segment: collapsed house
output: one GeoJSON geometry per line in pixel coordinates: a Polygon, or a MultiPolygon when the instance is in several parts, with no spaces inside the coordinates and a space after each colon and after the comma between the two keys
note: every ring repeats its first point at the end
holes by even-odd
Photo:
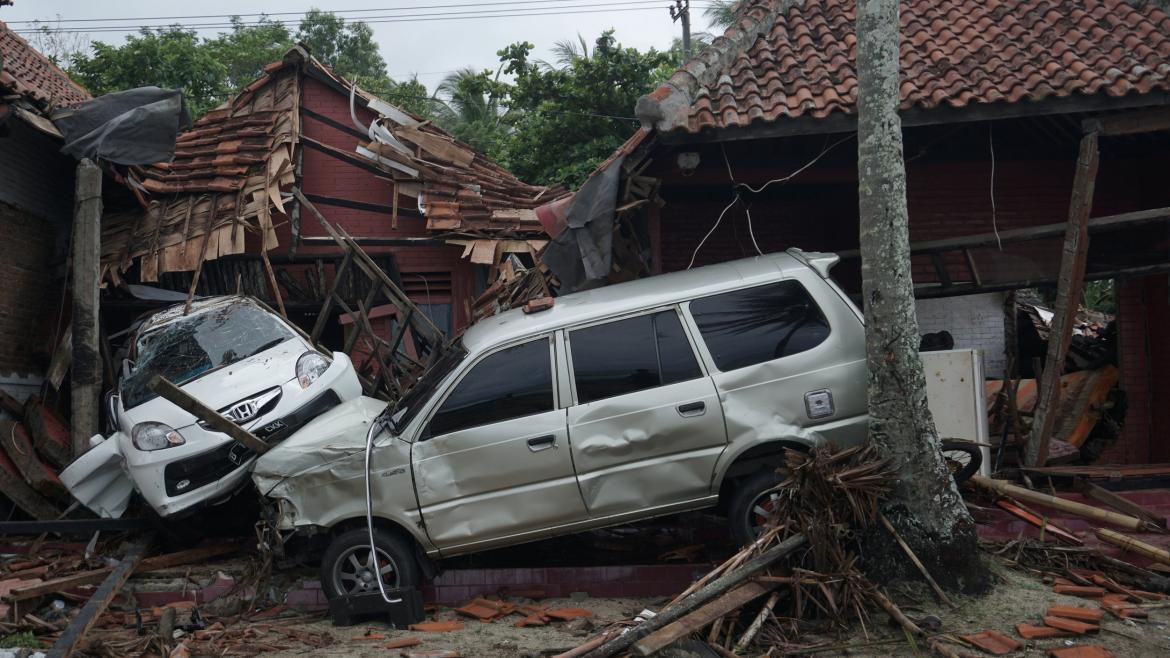
{"type": "Polygon", "coordinates": [[[123,322],[159,302],[118,292],[139,283],[176,293],[171,298],[242,293],[265,299],[304,327],[314,327],[322,310],[326,316],[313,336],[368,355],[369,345],[351,338],[360,328],[359,305],[370,320],[391,317],[371,327],[382,341],[393,341],[391,326],[405,321],[401,312],[357,276],[337,276],[347,259],[327,223],[373,260],[444,335],[457,333],[477,316],[473,301],[502,275],[533,267],[546,240],[533,208],[566,192],[527,184],[430,123],[372,96],[335,75],[299,45],[223,105],[206,114],[178,137],[174,161],[125,170],[124,181],[141,199],[143,208],[105,216],[102,240],[102,273],[111,288],[105,304],[108,323],[113,313],[123,322]]]}
{"type": "MultiPolygon", "coordinates": [[[[1128,415],[1119,436],[1100,455],[1108,463],[1170,462],[1170,444],[1160,440],[1170,428],[1170,377],[1170,350],[1159,337],[1170,318],[1168,297],[1170,197],[1160,175],[1168,169],[1170,106],[1170,15],[1156,3],[1107,0],[991,5],[978,2],[935,3],[913,0],[901,4],[902,106],[913,270],[922,332],[949,331],[956,347],[982,349],[986,375],[1002,379],[1012,359],[1014,310],[1003,311],[1009,291],[1058,283],[1069,225],[1077,226],[1078,199],[1086,199],[1085,279],[1116,279],[1118,380],[1128,397],[1128,415]],[[1079,147],[1088,134],[1101,144],[1094,186],[1074,185],[1079,147]]],[[[538,209],[555,237],[544,258],[569,289],[587,287],[794,247],[841,253],[845,261],[833,275],[853,295],[860,293],[856,142],[855,7],[851,1],[750,0],[740,4],[735,24],[637,104],[643,127],[586,182],[576,196],[538,209]]]]}

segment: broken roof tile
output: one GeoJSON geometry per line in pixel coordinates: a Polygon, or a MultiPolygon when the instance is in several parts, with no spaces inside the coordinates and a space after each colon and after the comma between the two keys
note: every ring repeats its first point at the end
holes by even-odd
{"type": "MultiPolygon", "coordinates": [[[[975,104],[1018,103],[1081,95],[1124,96],[1170,90],[1170,17],[1164,3],[1117,0],[903,0],[901,7],[902,109],[960,108],[975,104]]],[[[685,64],[671,78],[674,88],[691,88],[689,113],[668,118],[667,126],[695,133],[706,128],[722,128],[808,116],[823,118],[835,113],[855,114],[856,67],[855,0],[792,2],[788,0],[745,0],[739,21],[696,58],[685,64]],[[741,34],[759,34],[751,43],[739,44],[737,40],[741,34]],[[708,70],[698,62],[722,62],[723,68],[708,70]],[[771,20],[757,29],[754,22],[771,20]]],[[[661,100],[670,92],[666,85],[647,96],[661,100]]]]}
{"type": "Polygon", "coordinates": [[[4,22],[0,21],[0,85],[45,110],[77,104],[93,98],[88,91],[74,81],[47,57],[34,49],[28,42],[9,28],[4,22]]]}

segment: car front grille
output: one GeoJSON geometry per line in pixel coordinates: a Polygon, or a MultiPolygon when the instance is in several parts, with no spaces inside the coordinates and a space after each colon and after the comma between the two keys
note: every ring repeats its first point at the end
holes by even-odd
{"type": "MultiPolygon", "coordinates": [[[[212,450],[167,464],[164,469],[164,484],[167,495],[172,496],[189,493],[223,478],[242,466],[256,455],[253,451],[233,440],[212,450]]],[[[274,445],[282,441],[315,417],[339,405],[341,401],[335,390],[327,390],[302,407],[279,419],[274,420],[252,430],[256,436],[270,445],[274,445]]]]}

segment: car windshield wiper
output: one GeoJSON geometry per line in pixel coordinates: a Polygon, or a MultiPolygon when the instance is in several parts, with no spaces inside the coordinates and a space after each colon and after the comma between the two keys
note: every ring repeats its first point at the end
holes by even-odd
{"type": "Polygon", "coordinates": [[[272,348],[286,341],[288,338],[278,338],[265,343],[244,357],[245,359],[272,348]]]}

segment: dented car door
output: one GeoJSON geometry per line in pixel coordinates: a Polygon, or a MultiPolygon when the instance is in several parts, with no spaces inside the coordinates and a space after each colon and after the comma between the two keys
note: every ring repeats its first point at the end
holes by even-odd
{"type": "Polygon", "coordinates": [[[645,513],[647,509],[702,502],[709,496],[715,463],[726,445],[723,413],[714,384],[704,373],[675,307],[570,330],[566,334],[576,404],[568,409],[569,434],[582,495],[593,519],[631,513],[645,513]]]}
{"type": "Polygon", "coordinates": [[[412,459],[420,509],[428,535],[437,548],[449,553],[481,548],[529,533],[583,520],[587,515],[575,478],[568,442],[565,410],[557,405],[551,343],[549,335],[487,354],[469,367],[437,406],[413,448],[412,459]]]}

